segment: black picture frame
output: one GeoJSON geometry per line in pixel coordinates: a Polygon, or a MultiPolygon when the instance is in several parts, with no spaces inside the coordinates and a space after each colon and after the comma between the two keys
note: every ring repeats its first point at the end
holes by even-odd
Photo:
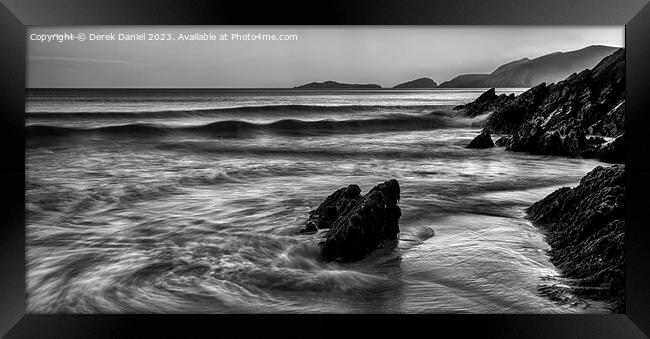
{"type": "Polygon", "coordinates": [[[650,163],[648,159],[646,130],[650,114],[650,5],[644,0],[609,1],[605,0],[521,0],[367,1],[323,1],[287,2],[139,0],[95,1],[91,4],[82,0],[3,0],[0,9],[0,84],[1,189],[0,224],[0,333],[8,338],[193,337],[201,334],[217,337],[280,336],[375,336],[443,335],[487,337],[564,338],[642,338],[650,335],[650,232],[645,211],[650,201],[650,163]],[[529,315],[507,314],[462,315],[113,315],[25,314],[25,237],[24,220],[25,176],[24,118],[26,26],[101,25],[625,25],[626,69],[626,246],[626,310],[624,314],[600,315],[529,315]]]}

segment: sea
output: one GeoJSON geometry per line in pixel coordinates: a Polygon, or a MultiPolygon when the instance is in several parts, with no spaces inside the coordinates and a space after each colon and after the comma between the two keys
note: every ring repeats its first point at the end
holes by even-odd
{"type": "MultiPolygon", "coordinates": [[[[608,313],[607,305],[567,297],[568,302],[553,300],[542,291],[548,287],[567,287],[572,285],[549,261],[544,234],[526,218],[525,208],[562,186],[575,186],[586,173],[602,163],[595,160],[508,152],[502,147],[483,149],[464,148],[480,132],[485,116],[462,118],[452,107],[473,101],[486,89],[379,90],[167,89],[28,89],[26,103],[26,218],[27,312],[40,313],[608,313]],[[395,178],[401,186],[400,237],[397,246],[379,249],[358,262],[325,262],[319,256],[319,244],[326,229],[317,234],[298,234],[313,209],[338,188],[357,183],[365,195],[374,185],[395,178]]],[[[497,93],[522,93],[525,88],[497,89],[497,93]]]]}

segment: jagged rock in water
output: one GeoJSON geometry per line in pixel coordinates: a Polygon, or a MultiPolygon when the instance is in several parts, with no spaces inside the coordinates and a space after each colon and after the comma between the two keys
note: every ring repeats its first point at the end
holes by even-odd
{"type": "Polygon", "coordinates": [[[348,212],[361,198],[360,192],[361,191],[358,185],[348,185],[350,186],[339,189],[329,196],[314,210],[310,212],[310,215],[306,225],[299,233],[316,232],[320,229],[328,229],[339,216],[348,212]]]}
{"type": "Polygon", "coordinates": [[[502,136],[494,142],[495,146],[502,147],[506,146],[511,142],[512,138],[513,137],[509,135],[506,135],[502,136]]]}
{"type": "Polygon", "coordinates": [[[615,311],[623,313],[625,302],[625,269],[624,242],[625,214],[624,165],[615,165],[610,167],[597,167],[582,178],[579,185],[573,188],[564,187],[557,190],[527,209],[528,217],[545,232],[547,241],[551,247],[549,254],[551,260],[567,277],[581,281],[574,288],[576,294],[589,298],[605,301],[611,304],[615,311]]]}
{"type": "Polygon", "coordinates": [[[465,105],[461,105],[454,107],[454,110],[462,110],[462,116],[473,117],[484,114],[490,113],[503,107],[510,102],[515,100],[515,95],[513,94],[508,95],[502,94],[497,96],[495,92],[495,88],[492,88],[482,94],[474,101],[465,105]]]}
{"type": "MultiPolygon", "coordinates": [[[[330,228],[320,244],[323,258],[329,260],[351,261],[363,258],[370,252],[379,248],[383,245],[397,239],[399,231],[398,221],[401,215],[401,210],[397,204],[400,198],[400,188],[397,180],[391,179],[373,188],[363,197],[354,197],[349,199],[341,198],[351,186],[353,191],[358,192],[358,186],[352,185],[347,188],[339,190],[325,200],[338,201],[342,202],[340,209],[326,208],[328,217],[324,219],[330,228]]],[[[348,192],[352,196],[352,192],[348,192]]]]}
{"type": "Polygon", "coordinates": [[[494,144],[491,138],[491,137],[490,133],[486,131],[482,131],[479,135],[474,138],[466,147],[467,148],[487,148],[494,147],[494,144]]]}

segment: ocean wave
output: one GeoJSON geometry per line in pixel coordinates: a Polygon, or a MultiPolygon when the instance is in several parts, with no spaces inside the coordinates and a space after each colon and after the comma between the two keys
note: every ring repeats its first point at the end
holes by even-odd
{"type": "Polygon", "coordinates": [[[269,113],[274,114],[281,113],[295,115],[302,115],[312,113],[350,113],[382,110],[409,111],[414,111],[433,110],[441,107],[438,105],[262,105],[258,106],[247,106],[220,108],[194,109],[186,110],[167,110],[145,111],[115,112],[27,112],[27,119],[37,119],[41,118],[52,119],[84,119],[88,118],[93,119],[99,118],[106,119],[155,118],[208,117],[223,114],[260,114],[269,113]]]}
{"type": "Polygon", "coordinates": [[[269,123],[256,123],[239,120],[230,120],[218,121],[198,126],[180,126],[174,127],[156,124],[144,123],[134,123],[87,128],[56,126],[39,124],[27,125],[26,130],[28,137],[66,136],[65,135],[94,133],[124,135],[152,135],[176,133],[192,133],[215,137],[249,137],[264,133],[287,136],[301,136],[343,134],[356,134],[407,131],[426,130],[445,128],[476,126],[479,121],[468,119],[458,119],[441,112],[433,112],[425,115],[398,115],[369,119],[329,120],[320,120],[310,121],[295,119],[284,119],[269,123]]]}

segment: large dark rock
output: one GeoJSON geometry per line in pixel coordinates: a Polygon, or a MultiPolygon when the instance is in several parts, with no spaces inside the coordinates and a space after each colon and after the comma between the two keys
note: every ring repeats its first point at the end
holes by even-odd
{"type": "Polygon", "coordinates": [[[494,144],[491,138],[491,137],[490,133],[484,130],[469,143],[466,147],[467,148],[487,148],[494,147],[494,144]]]}
{"type": "Polygon", "coordinates": [[[399,231],[398,221],[401,215],[401,210],[397,204],[400,198],[400,188],[397,180],[393,179],[376,186],[365,195],[360,198],[358,186],[352,185],[338,190],[327,198],[325,202],[311,214],[309,222],[320,228],[330,228],[320,244],[323,258],[329,260],[351,261],[363,258],[372,251],[397,238],[399,231]]]}
{"type": "Polygon", "coordinates": [[[564,187],[557,190],[527,209],[528,217],[545,232],[547,241],[551,247],[549,253],[551,261],[569,278],[578,279],[579,283],[574,286],[576,294],[610,303],[615,312],[623,312],[625,303],[625,269],[624,242],[625,214],[624,165],[616,165],[609,167],[597,167],[582,178],[579,185],[573,188],[564,187]]]}
{"type": "Polygon", "coordinates": [[[612,137],[622,133],[624,121],[625,81],[625,49],[620,49],[604,59],[593,68],[572,75],[556,84],[549,85],[542,83],[517,96],[515,100],[506,103],[503,107],[499,108],[486,119],[484,130],[493,133],[512,134],[512,140],[506,148],[512,151],[521,151],[542,154],[595,157],[599,148],[587,141],[586,134],[595,134],[612,137]]]}
{"type": "Polygon", "coordinates": [[[468,117],[474,117],[480,115],[491,113],[498,109],[502,108],[509,103],[515,100],[515,95],[513,94],[508,95],[502,94],[497,96],[495,92],[495,88],[492,88],[482,94],[474,101],[465,105],[461,105],[454,107],[454,110],[462,110],[461,115],[468,117]]]}

